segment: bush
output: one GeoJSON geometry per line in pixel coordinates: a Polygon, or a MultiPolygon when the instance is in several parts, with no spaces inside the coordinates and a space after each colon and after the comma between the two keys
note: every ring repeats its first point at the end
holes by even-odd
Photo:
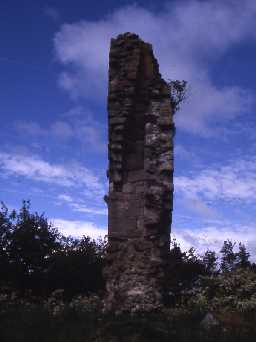
{"type": "Polygon", "coordinates": [[[249,268],[245,269],[241,268],[237,268],[231,272],[225,272],[216,276],[207,277],[201,277],[199,282],[194,287],[191,292],[190,306],[197,307],[201,310],[208,311],[236,311],[240,313],[256,313],[256,273],[249,268]]]}
{"type": "Polygon", "coordinates": [[[30,201],[23,201],[23,204],[19,212],[15,211],[9,212],[3,203],[0,212],[0,267],[1,275],[0,286],[8,286],[24,297],[28,291],[32,291],[33,295],[42,296],[47,296],[55,290],[61,288],[64,290],[65,297],[69,299],[80,294],[87,294],[103,291],[104,287],[104,281],[102,275],[105,247],[105,241],[93,241],[88,237],[77,239],[62,236],[58,231],[47,219],[43,214],[30,213],[30,201]]]}

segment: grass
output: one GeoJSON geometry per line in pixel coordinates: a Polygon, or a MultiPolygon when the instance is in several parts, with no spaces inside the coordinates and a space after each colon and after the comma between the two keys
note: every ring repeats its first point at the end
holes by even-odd
{"type": "Polygon", "coordinates": [[[200,325],[202,318],[202,314],[188,312],[180,309],[173,310],[169,309],[159,313],[130,315],[124,314],[117,316],[109,315],[105,315],[95,312],[81,312],[71,309],[65,309],[55,317],[41,305],[27,306],[15,306],[0,314],[0,341],[5,342],[117,342],[168,342],[172,341],[179,342],[240,342],[255,341],[256,332],[252,327],[240,322],[245,322],[236,316],[236,326],[234,329],[234,321],[230,326],[230,320],[227,322],[223,321],[219,326],[207,331],[203,329],[200,325]]]}

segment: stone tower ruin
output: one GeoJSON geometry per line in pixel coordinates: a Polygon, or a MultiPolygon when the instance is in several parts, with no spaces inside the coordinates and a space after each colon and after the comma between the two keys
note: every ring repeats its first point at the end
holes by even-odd
{"type": "Polygon", "coordinates": [[[162,306],[164,299],[164,286],[166,262],[170,246],[170,232],[173,190],[173,139],[174,133],[173,116],[168,85],[161,77],[157,60],[154,56],[151,45],[142,41],[137,35],[130,33],[125,33],[112,40],[109,58],[109,82],[108,105],[109,139],[109,168],[108,172],[109,182],[109,193],[106,199],[108,206],[108,235],[107,264],[105,269],[106,283],[106,295],[105,302],[106,310],[117,311],[151,311],[162,306]]]}

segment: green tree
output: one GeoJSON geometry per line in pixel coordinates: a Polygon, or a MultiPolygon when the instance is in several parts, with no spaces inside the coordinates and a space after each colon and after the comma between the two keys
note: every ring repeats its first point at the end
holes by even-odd
{"type": "Polygon", "coordinates": [[[204,266],[202,262],[195,252],[195,248],[191,248],[187,251],[183,252],[177,242],[173,239],[171,246],[168,262],[168,271],[167,282],[168,290],[171,295],[168,299],[170,303],[178,303],[183,297],[184,299],[183,293],[191,289],[200,276],[206,274],[204,266]]]}
{"type": "Polygon", "coordinates": [[[49,265],[49,269],[47,271],[48,288],[50,292],[56,289],[60,288],[64,290],[64,294],[66,298],[71,298],[78,294],[87,294],[104,291],[104,282],[102,274],[104,259],[105,244],[104,241],[95,241],[90,238],[85,236],[81,239],[77,239],[70,237],[63,237],[61,249],[51,257],[51,261],[49,265]]]}
{"type": "Polygon", "coordinates": [[[33,213],[30,212],[30,201],[24,201],[19,212],[14,211],[12,214],[12,222],[9,221],[8,232],[8,244],[6,247],[6,251],[9,263],[9,281],[14,284],[14,286],[22,291],[29,288],[36,290],[42,290],[45,276],[45,270],[47,269],[51,255],[55,253],[60,247],[60,234],[52,225],[43,214],[33,213]]]}
{"type": "Polygon", "coordinates": [[[249,260],[250,254],[251,253],[247,252],[245,245],[240,242],[239,245],[239,250],[236,254],[236,267],[245,268],[252,266],[249,260]]]}
{"type": "Polygon", "coordinates": [[[203,256],[202,261],[204,265],[206,272],[206,273],[210,275],[216,273],[217,271],[218,258],[216,254],[216,252],[208,250],[207,250],[203,256]]]}
{"type": "Polygon", "coordinates": [[[9,213],[8,208],[1,201],[0,216],[0,268],[1,274],[0,281],[0,285],[7,285],[7,279],[9,279],[10,272],[10,268],[8,252],[8,248],[10,241],[12,226],[12,222],[14,218],[15,214],[13,212],[9,213]]]}
{"type": "Polygon", "coordinates": [[[224,242],[224,243],[220,251],[220,252],[222,255],[221,259],[221,263],[220,267],[222,272],[228,272],[234,270],[236,266],[236,254],[233,249],[234,249],[235,243],[229,240],[225,241],[224,242]]]}
{"type": "Polygon", "coordinates": [[[0,268],[1,276],[0,285],[8,285],[22,293],[24,293],[29,290],[38,295],[46,295],[59,288],[64,289],[64,296],[71,297],[80,294],[87,294],[103,290],[104,284],[102,273],[105,251],[105,241],[95,241],[86,236],[81,239],[77,239],[70,237],[64,237],[48,220],[43,214],[33,213],[30,210],[30,201],[23,201],[22,208],[18,211],[9,212],[6,206],[3,203],[0,212],[0,268]]]}

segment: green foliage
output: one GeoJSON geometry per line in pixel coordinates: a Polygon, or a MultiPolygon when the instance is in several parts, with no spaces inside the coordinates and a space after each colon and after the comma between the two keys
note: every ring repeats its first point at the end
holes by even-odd
{"type": "Polygon", "coordinates": [[[23,201],[22,207],[18,212],[14,210],[10,213],[6,207],[2,205],[0,216],[0,233],[1,249],[0,260],[1,269],[4,270],[4,275],[1,279],[1,285],[11,285],[22,292],[29,288],[41,291],[44,284],[45,271],[49,265],[50,259],[55,250],[60,247],[60,235],[56,229],[50,224],[44,216],[37,213],[30,213],[30,205],[29,201],[23,201]]]}
{"type": "Polygon", "coordinates": [[[222,247],[220,252],[222,255],[220,268],[222,272],[228,272],[234,270],[239,267],[246,268],[250,266],[250,262],[249,259],[250,255],[247,251],[245,246],[241,243],[239,243],[239,251],[235,253],[234,248],[236,244],[229,240],[225,241],[222,247]]]}
{"type": "Polygon", "coordinates": [[[40,296],[46,296],[53,291],[60,288],[64,289],[65,297],[70,298],[76,295],[101,291],[104,287],[104,283],[102,275],[103,259],[105,251],[105,241],[100,241],[96,242],[88,237],[77,239],[62,236],[52,225],[43,214],[30,213],[30,201],[23,201],[22,208],[18,211],[9,212],[3,203],[0,212],[0,267],[1,275],[0,285],[11,287],[25,297],[27,291],[31,290],[33,294],[40,296]]]}
{"type": "Polygon", "coordinates": [[[220,252],[222,253],[221,268],[222,272],[227,272],[233,270],[235,267],[236,255],[233,250],[235,243],[233,243],[229,240],[224,242],[223,246],[220,252]]]}
{"type": "Polygon", "coordinates": [[[170,304],[174,304],[181,303],[184,299],[184,293],[188,292],[195,282],[198,280],[199,276],[207,274],[206,268],[201,259],[195,254],[195,250],[192,248],[186,252],[182,252],[180,247],[175,240],[173,240],[171,246],[168,263],[167,287],[169,294],[167,301],[170,304]]]}
{"type": "Polygon", "coordinates": [[[250,262],[249,260],[250,254],[251,253],[247,252],[245,245],[243,245],[240,241],[239,246],[239,250],[236,254],[236,267],[245,268],[250,267],[250,262]]]}
{"type": "Polygon", "coordinates": [[[62,291],[54,293],[47,301],[35,303],[30,300],[9,298],[3,303],[0,296],[0,342],[7,342],[72,342],[93,341],[92,337],[95,333],[96,325],[99,314],[95,315],[92,311],[78,311],[71,307],[71,303],[64,303],[59,296],[62,291]]]}
{"type": "Polygon", "coordinates": [[[169,80],[168,85],[171,103],[171,105],[174,115],[180,108],[180,106],[182,102],[186,99],[187,83],[187,81],[181,80],[183,81],[177,80],[169,80]]]}
{"type": "Polygon", "coordinates": [[[103,258],[105,251],[105,241],[100,241],[96,242],[88,237],[83,237],[81,240],[70,238],[63,238],[61,247],[53,256],[49,267],[47,271],[48,283],[49,290],[52,291],[55,289],[61,288],[65,289],[65,296],[69,299],[78,294],[87,294],[95,292],[101,292],[104,288],[104,280],[102,274],[102,270],[104,262],[103,258]]]}
{"type": "Polygon", "coordinates": [[[179,342],[188,342],[192,341],[203,342],[220,342],[253,341],[255,337],[255,316],[245,317],[242,313],[228,312],[223,315],[222,311],[216,312],[215,316],[219,323],[206,331],[201,324],[204,315],[193,308],[188,307],[167,308],[157,312],[144,314],[127,314],[117,315],[103,314],[101,310],[102,306],[101,300],[96,297],[81,297],[69,302],[63,302],[62,291],[56,291],[46,302],[35,303],[18,299],[13,296],[5,301],[5,311],[3,301],[0,297],[0,342],[21,342],[25,341],[48,342],[58,341],[65,342],[128,342],[132,341],[145,342],[168,342],[173,340],[179,342]]]}
{"type": "Polygon", "coordinates": [[[193,247],[184,253],[174,239],[172,243],[168,261],[168,277],[166,281],[166,288],[169,293],[165,309],[149,314],[123,315],[115,316],[103,313],[104,305],[101,298],[104,287],[102,269],[104,265],[106,241],[94,241],[87,237],[80,239],[62,236],[48,221],[45,216],[30,212],[30,202],[23,202],[22,209],[10,212],[3,204],[0,213],[0,269],[1,273],[0,288],[0,341],[22,342],[26,341],[49,342],[54,341],[69,342],[92,341],[96,342],[165,341],[226,341],[253,341],[256,335],[256,266],[250,262],[248,253],[244,245],[240,243],[235,253],[234,248],[235,244],[228,240],[223,243],[220,261],[215,253],[209,250],[199,257],[193,247]],[[207,313],[213,314],[218,324],[206,332],[200,323],[207,313]]]}
{"type": "Polygon", "coordinates": [[[193,289],[193,296],[191,296],[190,303],[193,307],[197,307],[201,311],[212,311],[216,310],[229,311],[234,311],[242,313],[247,313],[254,312],[256,315],[256,273],[249,268],[245,269],[241,268],[237,268],[231,272],[225,272],[216,276],[207,276],[201,277],[199,282],[193,289]]]}
{"type": "Polygon", "coordinates": [[[206,273],[211,275],[216,273],[217,272],[218,264],[218,258],[216,254],[216,252],[208,250],[207,250],[203,256],[202,262],[205,268],[206,273]]]}

